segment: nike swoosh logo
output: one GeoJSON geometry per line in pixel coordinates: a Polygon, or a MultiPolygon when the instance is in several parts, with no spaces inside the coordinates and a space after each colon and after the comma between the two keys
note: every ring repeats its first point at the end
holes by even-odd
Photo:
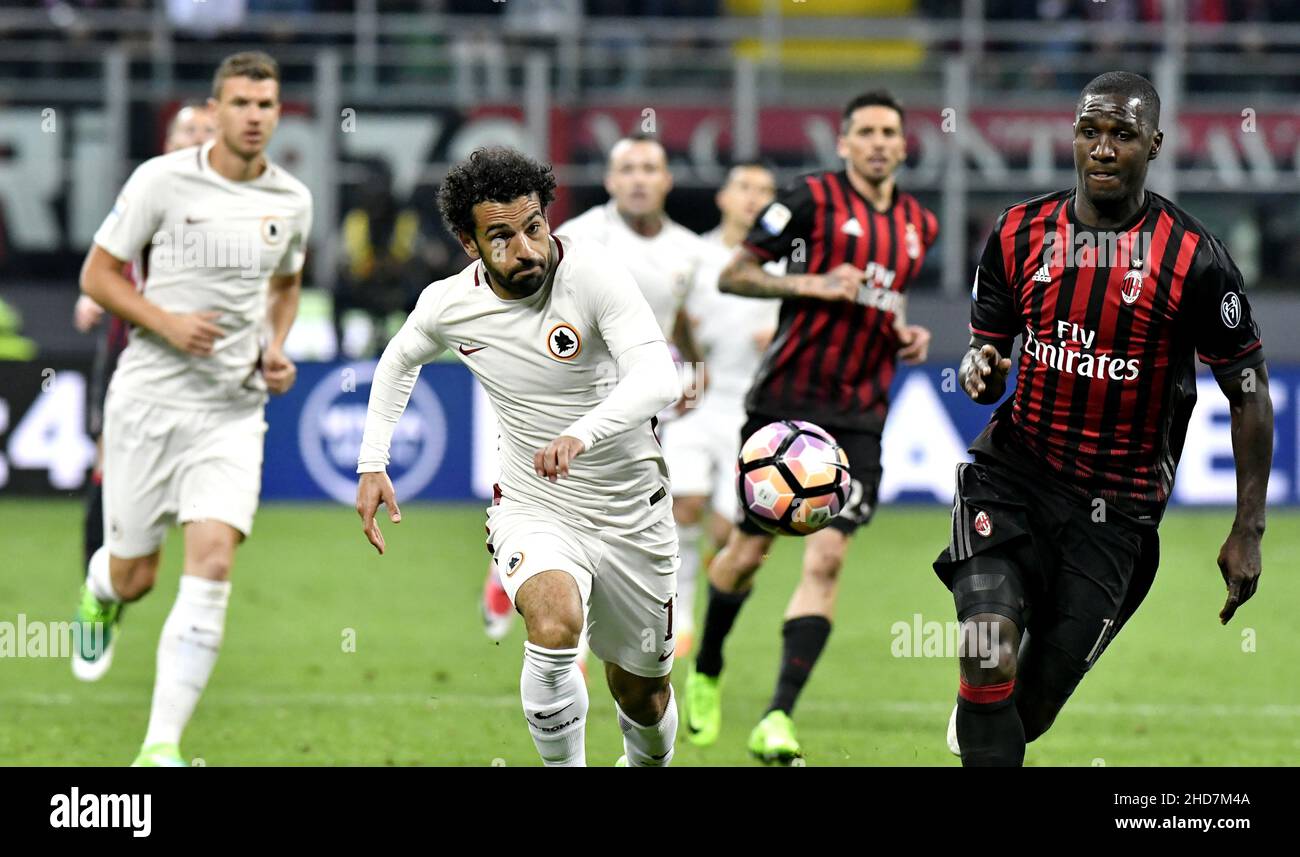
{"type": "Polygon", "coordinates": [[[664,662],[675,653],[675,649],[663,655],[658,658],[659,662],[664,662]]]}
{"type": "Polygon", "coordinates": [[[572,705],[574,703],[569,703],[569,704],[549,714],[537,713],[534,715],[536,719],[543,720],[552,718],[572,705]]]}
{"type": "Polygon", "coordinates": [[[481,346],[471,349],[467,349],[463,343],[459,347],[460,353],[467,356],[471,355],[486,348],[488,346],[481,346]]]}

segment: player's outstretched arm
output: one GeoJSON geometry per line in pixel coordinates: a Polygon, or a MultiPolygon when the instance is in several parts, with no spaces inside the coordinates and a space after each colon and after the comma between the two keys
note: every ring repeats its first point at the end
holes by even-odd
{"type": "Polygon", "coordinates": [[[774,275],[764,270],[758,257],[743,248],[738,251],[720,274],[718,286],[721,291],[745,296],[771,298],[793,298],[800,297],[834,301],[855,301],[864,279],[864,272],[848,264],[842,264],[823,275],[774,275]]]}
{"type": "Polygon", "coordinates": [[[380,504],[387,506],[390,521],[395,524],[401,523],[401,515],[391,481],[385,471],[362,473],[359,480],[356,503],[356,510],[362,521],[364,534],[380,555],[384,554],[386,545],[383,535],[375,519],[380,504]]]}
{"type": "Polygon", "coordinates": [[[1006,380],[1011,364],[1010,358],[1002,357],[995,346],[987,343],[981,344],[972,338],[970,346],[959,367],[959,373],[963,388],[970,398],[980,404],[993,404],[1000,400],[1006,390],[1006,380]]]}
{"type": "Polygon", "coordinates": [[[162,337],[178,350],[198,356],[209,356],[215,343],[225,332],[214,323],[221,313],[210,311],[178,315],[169,312],[145,298],[122,273],[127,262],[117,258],[97,244],[93,244],[81,269],[80,282],[82,292],[101,307],[129,323],[149,330],[162,337]]]}
{"type": "Polygon", "coordinates": [[[1216,377],[1230,404],[1231,433],[1237,485],[1236,518],[1218,556],[1218,564],[1228,589],[1227,599],[1220,613],[1220,622],[1227,625],[1239,607],[1255,594],[1262,569],[1260,545],[1265,527],[1265,504],[1273,450],[1273,410],[1269,393],[1266,364],[1262,363],[1229,377],[1216,377]]]}

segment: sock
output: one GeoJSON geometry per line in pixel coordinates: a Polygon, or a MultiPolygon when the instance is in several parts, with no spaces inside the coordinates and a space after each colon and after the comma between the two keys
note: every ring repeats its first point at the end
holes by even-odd
{"type": "Polygon", "coordinates": [[[783,627],[783,652],[781,665],[775,690],[768,711],[781,710],[789,716],[792,712],[796,701],[827,641],[832,627],[829,619],[823,616],[809,615],[786,620],[783,627]]]}
{"type": "Polygon", "coordinates": [[[694,601],[700,565],[700,555],[699,544],[701,529],[699,524],[682,525],[678,524],[680,563],[677,586],[677,601],[675,619],[675,634],[690,637],[694,629],[694,601]]]}
{"type": "Polygon", "coordinates": [[[116,603],[122,600],[116,592],[111,581],[110,570],[109,552],[106,546],[100,546],[92,555],[87,565],[86,584],[92,595],[102,603],[116,603]]]}
{"type": "Polygon", "coordinates": [[[176,600],[164,624],[157,651],[157,668],[152,706],[145,744],[168,743],[177,744],[207,683],[216,662],[223,635],[225,617],[231,586],[230,581],[215,581],[182,574],[176,600]]]}
{"type": "Polygon", "coordinates": [[[665,712],[657,724],[644,726],[630,719],[615,702],[619,726],[624,736],[624,747],[629,767],[666,767],[671,763],[678,722],[678,717],[674,694],[670,683],[668,700],[665,712]]]}
{"type": "Polygon", "coordinates": [[[970,686],[963,677],[960,682],[957,704],[957,731],[963,767],[1019,766],[1023,764],[1025,748],[1025,733],[1014,699],[1015,679],[1003,683],[980,687],[970,686]]]}
{"type": "Polygon", "coordinates": [[[102,497],[103,493],[102,484],[99,474],[93,474],[87,491],[84,522],[83,527],[83,551],[84,561],[88,566],[96,550],[104,545],[103,512],[102,497]]]}
{"type": "Polygon", "coordinates": [[[752,589],[731,593],[721,592],[710,583],[709,596],[696,664],[696,670],[702,674],[715,677],[720,675],[723,667],[722,649],[726,637],[729,633],[741,607],[752,589]]]}
{"type": "Polygon", "coordinates": [[[546,766],[585,766],[585,727],[589,702],[586,684],[577,665],[577,649],[546,649],[525,640],[523,665],[520,687],[524,713],[537,750],[546,766]]]}

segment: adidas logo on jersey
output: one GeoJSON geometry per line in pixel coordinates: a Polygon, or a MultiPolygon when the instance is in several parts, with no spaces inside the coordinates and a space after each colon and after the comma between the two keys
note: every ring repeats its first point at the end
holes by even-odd
{"type": "Polygon", "coordinates": [[[1051,283],[1051,275],[1048,265],[1044,264],[1035,272],[1032,278],[1033,282],[1047,283],[1051,283]]]}
{"type": "Polygon", "coordinates": [[[853,217],[846,221],[840,229],[843,233],[859,237],[863,237],[863,230],[861,225],[857,218],[853,217]]]}

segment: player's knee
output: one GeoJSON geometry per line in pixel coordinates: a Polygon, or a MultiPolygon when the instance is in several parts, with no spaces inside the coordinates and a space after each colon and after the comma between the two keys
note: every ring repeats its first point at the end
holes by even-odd
{"type": "Polygon", "coordinates": [[[189,563],[189,567],[185,570],[186,574],[216,581],[224,581],[229,579],[233,561],[233,554],[223,550],[214,550],[203,555],[189,563]]]}
{"type": "Polygon", "coordinates": [[[564,610],[548,610],[539,615],[531,616],[525,615],[529,641],[544,648],[553,649],[571,649],[578,647],[582,629],[582,618],[580,610],[576,615],[564,610]]]}
{"type": "Polygon", "coordinates": [[[835,530],[825,530],[807,540],[803,565],[803,574],[805,582],[826,587],[835,587],[847,552],[848,539],[835,530]]]}
{"type": "Polygon", "coordinates": [[[1015,623],[1008,617],[990,613],[983,613],[970,617],[962,623],[960,630],[960,646],[959,657],[962,675],[969,683],[979,686],[1008,682],[1016,678],[1019,632],[1015,623]]]}

